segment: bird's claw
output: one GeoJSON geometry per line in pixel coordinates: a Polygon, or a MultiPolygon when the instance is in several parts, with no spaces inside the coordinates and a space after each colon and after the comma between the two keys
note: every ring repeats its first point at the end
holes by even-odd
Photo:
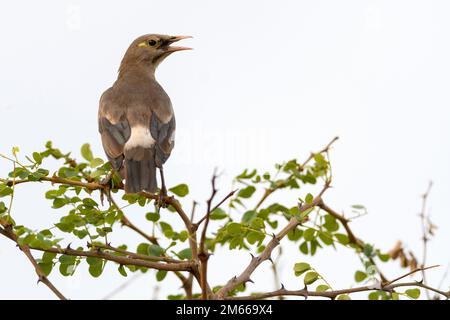
{"type": "Polygon", "coordinates": [[[158,199],[156,200],[156,204],[158,208],[167,208],[168,205],[166,201],[167,193],[167,191],[165,190],[161,190],[158,195],[158,199]]]}

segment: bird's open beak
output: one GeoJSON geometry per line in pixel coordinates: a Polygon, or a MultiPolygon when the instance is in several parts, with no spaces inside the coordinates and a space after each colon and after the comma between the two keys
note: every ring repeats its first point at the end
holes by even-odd
{"type": "Polygon", "coordinates": [[[192,50],[192,48],[180,46],[170,46],[171,44],[181,40],[183,39],[192,38],[192,36],[173,36],[167,40],[167,43],[166,52],[173,52],[185,50],[192,50]]]}

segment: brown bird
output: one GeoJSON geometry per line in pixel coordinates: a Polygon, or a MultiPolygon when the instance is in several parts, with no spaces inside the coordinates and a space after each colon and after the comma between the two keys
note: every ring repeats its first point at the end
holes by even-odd
{"type": "Polygon", "coordinates": [[[156,168],[160,169],[161,185],[161,194],[166,194],[163,170],[163,165],[169,157],[174,146],[175,126],[175,116],[169,96],[155,79],[155,70],[164,59],[174,52],[192,49],[186,47],[170,46],[174,42],[191,37],[187,36],[173,36],[154,34],[141,36],[132,42],[125,54],[120,65],[117,81],[101,95],[98,116],[98,124],[104,150],[113,168],[125,181],[125,193],[136,193],[144,191],[155,193],[157,189],[156,168]]]}

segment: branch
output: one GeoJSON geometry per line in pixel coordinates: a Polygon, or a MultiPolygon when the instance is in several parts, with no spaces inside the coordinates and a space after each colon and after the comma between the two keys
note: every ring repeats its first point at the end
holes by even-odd
{"type": "MultiPolygon", "coordinates": [[[[310,153],[309,157],[299,166],[299,171],[303,171],[307,164],[313,159],[315,154],[319,154],[324,153],[329,151],[329,150],[335,141],[336,142],[339,138],[340,137],[336,136],[322,149],[319,151],[315,153],[310,153]]],[[[265,189],[265,191],[262,197],[258,202],[254,209],[256,211],[270,195],[282,187],[282,185],[277,185],[276,187],[270,188],[265,189]]],[[[294,176],[292,175],[291,175],[287,178],[289,179],[294,176]]]]}
{"type": "Polygon", "coordinates": [[[137,257],[132,258],[110,254],[105,252],[101,250],[89,251],[77,250],[69,248],[58,248],[54,247],[46,249],[41,248],[37,247],[30,247],[30,249],[35,250],[54,253],[67,255],[71,256],[88,257],[94,257],[111,261],[115,262],[122,265],[131,265],[140,267],[144,267],[153,269],[171,271],[192,271],[192,263],[187,261],[188,262],[182,262],[166,264],[167,263],[156,262],[135,258],[137,257]]]}
{"type": "MultiPolygon", "coordinates": [[[[325,204],[323,200],[322,200],[318,203],[318,207],[325,211],[332,216],[341,222],[347,234],[349,241],[349,243],[356,245],[359,249],[364,250],[364,242],[355,236],[352,230],[349,225],[350,220],[349,220],[342,215],[338,213],[334,210],[325,204]]],[[[382,281],[383,282],[387,282],[387,279],[379,269],[377,266],[377,268],[378,272],[382,281]]],[[[376,266],[376,264],[373,258],[369,257],[369,261],[374,265],[376,266]]]]}
{"type": "Polygon", "coordinates": [[[202,294],[202,299],[206,301],[208,297],[207,288],[208,284],[207,279],[207,267],[209,255],[205,247],[206,236],[207,230],[209,224],[209,220],[211,212],[211,205],[214,198],[217,192],[215,183],[217,178],[216,169],[211,180],[212,192],[210,197],[207,201],[207,208],[205,216],[205,222],[201,236],[200,240],[199,251],[199,255],[198,255],[200,262],[200,283],[202,294]]]}
{"type": "Polygon", "coordinates": [[[301,296],[305,298],[311,297],[324,297],[334,299],[339,295],[346,294],[369,291],[376,291],[380,290],[386,292],[393,292],[395,288],[404,287],[418,287],[435,292],[446,297],[448,299],[450,299],[450,291],[445,292],[435,288],[430,287],[427,285],[420,282],[393,283],[416,272],[428,270],[437,266],[430,266],[432,267],[419,268],[415,270],[397,278],[389,283],[378,286],[366,286],[330,291],[324,291],[320,292],[307,290],[307,288],[299,290],[288,290],[283,287],[281,289],[271,292],[264,293],[245,296],[231,297],[226,297],[227,300],[253,300],[264,299],[273,297],[292,296],[301,296]]]}
{"type": "MultiPolygon", "coordinates": [[[[426,226],[426,208],[428,197],[434,182],[430,181],[428,187],[426,191],[422,196],[422,207],[419,216],[421,220],[422,234],[422,242],[423,246],[422,261],[421,265],[422,267],[426,264],[427,256],[427,250],[429,238],[428,239],[428,234],[426,226]]],[[[425,284],[427,283],[426,278],[426,276],[424,272],[422,272],[423,281],[425,284]]],[[[427,290],[426,292],[427,298],[430,299],[430,296],[427,290]]]]}
{"type": "MultiPolygon", "coordinates": [[[[271,254],[275,247],[277,247],[282,239],[292,230],[304,221],[299,221],[297,217],[292,217],[287,225],[276,235],[274,235],[272,239],[267,245],[263,251],[260,255],[256,257],[252,256],[251,261],[244,271],[238,276],[236,276],[229,280],[226,285],[221,288],[217,293],[217,297],[220,299],[225,299],[230,291],[234,290],[239,285],[246,282],[251,281],[250,277],[255,270],[263,261],[271,259],[271,254]]],[[[315,197],[311,203],[306,203],[302,205],[299,209],[300,214],[305,211],[318,205],[320,202],[324,193],[330,186],[330,181],[327,181],[324,186],[320,193],[315,197]]]]}
{"type": "Polygon", "coordinates": [[[17,237],[13,231],[10,225],[6,225],[2,223],[3,228],[0,227],[0,233],[11,240],[17,244],[17,245],[26,256],[33,266],[38,277],[38,281],[43,283],[61,300],[67,300],[67,298],[52,284],[43,271],[33,256],[30,251],[30,246],[20,244],[17,237]]]}

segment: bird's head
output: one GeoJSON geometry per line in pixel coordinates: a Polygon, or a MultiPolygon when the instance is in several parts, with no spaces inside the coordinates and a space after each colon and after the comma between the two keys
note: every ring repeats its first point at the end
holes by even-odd
{"type": "Polygon", "coordinates": [[[154,72],[159,64],[167,57],[174,52],[185,50],[191,50],[191,48],[179,46],[172,46],[172,44],[182,39],[191,38],[190,36],[174,36],[155,34],[147,34],[139,37],[132,42],[125,54],[120,67],[119,72],[129,67],[145,68],[154,72]]]}

